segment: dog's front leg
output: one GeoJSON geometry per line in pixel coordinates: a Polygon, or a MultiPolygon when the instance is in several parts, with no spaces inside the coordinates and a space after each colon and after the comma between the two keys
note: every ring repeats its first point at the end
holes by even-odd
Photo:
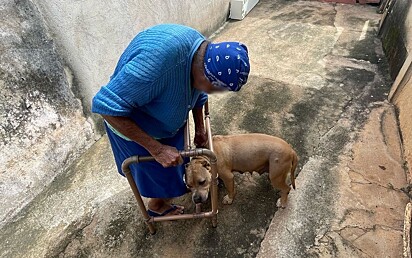
{"type": "Polygon", "coordinates": [[[226,170],[221,172],[224,172],[219,174],[219,175],[222,180],[223,181],[228,193],[223,199],[223,204],[232,204],[233,201],[235,196],[235,195],[234,176],[231,170],[226,170]]]}

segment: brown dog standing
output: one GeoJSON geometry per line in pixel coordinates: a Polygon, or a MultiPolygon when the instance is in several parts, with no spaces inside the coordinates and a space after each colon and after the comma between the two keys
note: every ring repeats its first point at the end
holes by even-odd
{"type": "MultiPolygon", "coordinates": [[[[287,182],[287,177],[290,176],[290,181],[295,190],[295,178],[294,174],[298,160],[296,153],[288,143],[277,137],[261,134],[239,134],[241,135],[217,136],[213,137],[214,150],[217,157],[217,162],[218,174],[224,183],[228,193],[223,200],[223,204],[231,204],[235,196],[234,177],[233,170],[241,173],[247,171],[251,172],[255,171],[261,173],[268,171],[272,186],[280,190],[281,197],[279,207],[286,208],[287,198],[290,188],[287,182]]],[[[195,158],[186,166],[186,182],[188,186],[192,191],[192,198],[195,203],[205,202],[208,198],[208,194],[211,181],[210,172],[210,164],[205,158],[195,158]]]]}

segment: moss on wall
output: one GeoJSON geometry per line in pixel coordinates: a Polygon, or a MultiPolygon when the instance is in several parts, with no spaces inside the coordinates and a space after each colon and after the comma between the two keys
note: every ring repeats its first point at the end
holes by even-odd
{"type": "Polygon", "coordinates": [[[383,46],[385,53],[388,58],[389,63],[390,67],[390,73],[392,78],[395,79],[404,62],[406,59],[408,52],[407,47],[407,29],[405,23],[408,15],[412,0],[408,0],[406,1],[397,1],[391,6],[391,10],[388,14],[383,24],[380,32],[383,46]]]}

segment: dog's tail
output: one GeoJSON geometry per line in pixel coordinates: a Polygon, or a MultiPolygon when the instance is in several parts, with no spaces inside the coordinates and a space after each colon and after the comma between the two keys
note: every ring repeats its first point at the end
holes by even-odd
{"type": "Polygon", "coordinates": [[[298,163],[298,159],[297,155],[295,151],[293,151],[292,156],[293,154],[292,161],[292,167],[290,173],[291,173],[290,176],[291,182],[293,189],[297,188],[295,186],[295,171],[298,163]]]}

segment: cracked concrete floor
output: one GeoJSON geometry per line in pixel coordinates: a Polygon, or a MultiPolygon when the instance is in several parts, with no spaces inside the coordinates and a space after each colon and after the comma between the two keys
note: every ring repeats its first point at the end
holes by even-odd
{"type": "MultiPolygon", "coordinates": [[[[379,18],[375,7],[367,6],[341,5],[301,1],[276,1],[262,0],[243,21],[229,23],[214,37],[214,41],[237,40],[245,42],[249,48],[252,68],[249,85],[238,93],[223,94],[211,97],[212,125],[214,134],[230,134],[244,132],[262,132],[282,137],[292,144],[300,157],[296,191],[291,191],[288,209],[277,211],[275,205],[278,195],[271,188],[266,175],[260,176],[255,173],[235,174],[239,195],[232,206],[219,206],[219,226],[214,230],[206,220],[158,224],[158,233],[154,236],[148,235],[126,181],[115,174],[107,139],[103,138],[97,143],[65,173],[16,218],[2,229],[0,255],[7,257],[198,257],[295,257],[317,256],[326,257],[400,257],[403,211],[408,199],[400,189],[407,185],[393,106],[385,101],[391,83],[380,42],[376,35],[379,18]]],[[[192,208],[188,195],[175,201],[192,208]]],[[[225,189],[220,189],[221,198],[225,189]]]]}
{"type": "Polygon", "coordinates": [[[319,208],[319,204],[325,196],[322,192],[325,182],[321,179],[315,181],[312,174],[318,172],[319,167],[316,160],[324,157],[311,158],[305,165],[300,176],[300,184],[303,188],[309,183],[315,192],[319,190],[319,196],[315,196],[315,200],[310,200],[301,192],[291,193],[291,204],[289,208],[276,214],[263,241],[258,257],[301,257],[306,255],[310,256],[331,257],[402,257],[402,242],[404,209],[409,200],[402,190],[405,186],[407,181],[402,159],[400,141],[394,108],[388,103],[381,102],[371,104],[368,119],[362,130],[353,133],[354,141],[349,141],[339,156],[339,161],[329,168],[329,173],[336,173],[336,183],[333,190],[333,200],[331,208],[331,216],[318,215],[319,222],[313,224],[314,210],[319,208]],[[308,234],[308,226],[312,232],[308,234]],[[278,243],[289,243],[284,245],[278,243]]]}

